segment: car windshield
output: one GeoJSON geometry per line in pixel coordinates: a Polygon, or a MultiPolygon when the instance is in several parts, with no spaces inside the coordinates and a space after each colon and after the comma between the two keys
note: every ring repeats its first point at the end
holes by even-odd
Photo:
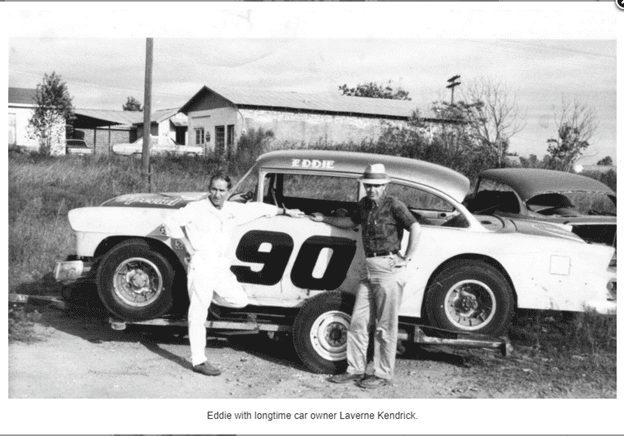
{"type": "Polygon", "coordinates": [[[235,196],[240,195],[251,193],[253,198],[255,198],[255,194],[257,187],[258,183],[257,170],[255,164],[251,169],[246,172],[232,188],[230,198],[235,196]]]}

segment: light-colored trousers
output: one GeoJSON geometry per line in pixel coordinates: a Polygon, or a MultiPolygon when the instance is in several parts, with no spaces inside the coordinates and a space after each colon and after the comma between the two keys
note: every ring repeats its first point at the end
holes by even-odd
{"type": "Polygon", "coordinates": [[[211,253],[196,252],[192,256],[187,275],[188,280],[187,284],[190,303],[187,316],[189,337],[191,352],[191,361],[194,366],[202,363],[207,360],[205,351],[206,343],[206,332],[205,323],[211,302],[214,301],[219,305],[227,307],[240,308],[248,306],[248,297],[241,285],[230,270],[229,259],[222,257],[217,257],[211,253]]]}
{"type": "Polygon", "coordinates": [[[395,255],[367,258],[365,272],[357,290],[356,299],[347,338],[347,355],[348,365],[347,372],[351,374],[365,374],[367,362],[367,351],[369,343],[369,333],[373,332],[374,348],[374,355],[373,359],[374,375],[388,380],[392,379],[395,365],[398,330],[398,322],[399,310],[405,282],[405,267],[394,268],[395,255]]]}

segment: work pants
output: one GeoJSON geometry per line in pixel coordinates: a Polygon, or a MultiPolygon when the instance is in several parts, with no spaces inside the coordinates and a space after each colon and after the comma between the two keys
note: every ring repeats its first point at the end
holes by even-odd
{"type": "Polygon", "coordinates": [[[404,267],[394,268],[396,254],[380,257],[366,258],[366,270],[358,288],[347,339],[347,355],[348,365],[347,372],[351,374],[364,374],[366,370],[369,339],[369,333],[373,333],[374,347],[373,367],[375,376],[388,380],[392,379],[395,365],[398,330],[398,318],[405,280],[404,267]]]}
{"type": "Polygon", "coordinates": [[[188,289],[190,302],[187,316],[189,336],[191,351],[191,361],[194,366],[202,363],[207,360],[205,352],[206,342],[206,332],[205,323],[212,300],[221,306],[237,308],[245,307],[248,303],[248,297],[235,276],[230,270],[229,259],[222,257],[217,257],[209,253],[197,252],[192,256],[188,271],[188,289]]]}

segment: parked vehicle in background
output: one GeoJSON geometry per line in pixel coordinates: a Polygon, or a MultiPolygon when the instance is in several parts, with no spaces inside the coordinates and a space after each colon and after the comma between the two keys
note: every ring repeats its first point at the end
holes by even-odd
{"type": "Polygon", "coordinates": [[[89,155],[93,154],[93,149],[89,147],[84,140],[80,139],[66,139],[66,154],[75,155],[89,155]]]}
{"type": "Polygon", "coordinates": [[[466,203],[471,213],[494,215],[511,218],[515,220],[522,219],[554,223],[567,226],[576,234],[588,242],[616,246],[617,217],[616,212],[616,195],[613,190],[598,180],[572,173],[543,169],[515,168],[486,169],[478,176],[473,193],[468,198],[466,203]]]}
{"type": "MultiPolygon", "coordinates": [[[[462,204],[470,185],[466,177],[450,169],[427,162],[399,157],[337,151],[295,150],[265,153],[232,190],[230,201],[262,202],[328,216],[346,216],[366,193],[359,179],[367,164],[383,162],[392,181],[386,191],[402,200],[422,226],[416,258],[408,267],[400,314],[401,326],[419,323],[458,332],[498,335],[507,331],[515,309],[616,312],[616,289],[610,286],[616,275],[607,268],[614,249],[600,244],[590,244],[569,231],[551,223],[474,215],[462,204]]],[[[229,322],[252,320],[276,334],[289,331],[300,359],[317,373],[345,370],[346,338],[364,257],[360,225],[350,229],[335,228],[327,224],[280,215],[253,221],[238,227],[231,241],[232,270],[249,295],[250,305],[242,309],[226,309],[214,304],[208,319],[229,322]]],[[[162,224],[166,218],[191,201],[201,198],[204,193],[143,193],[118,196],[98,206],[71,210],[67,216],[77,239],[76,255],[56,265],[55,278],[68,283],[78,279],[95,280],[101,300],[111,313],[123,321],[148,320],[162,316],[186,298],[186,253],[182,241],[169,237],[162,224]]],[[[402,247],[408,243],[406,231],[402,247]]]]}
{"type": "MultiPolygon", "coordinates": [[[[200,146],[181,145],[171,138],[167,136],[156,136],[152,135],[150,141],[150,155],[185,155],[198,156],[203,155],[203,148],[200,146]]],[[[112,146],[113,153],[120,155],[142,155],[143,139],[142,137],[131,143],[119,143],[112,146]]]]}

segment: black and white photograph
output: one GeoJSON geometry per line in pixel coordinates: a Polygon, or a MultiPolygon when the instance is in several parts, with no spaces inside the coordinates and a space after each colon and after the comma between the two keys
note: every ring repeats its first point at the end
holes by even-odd
{"type": "Polygon", "coordinates": [[[615,417],[620,405],[617,381],[617,193],[618,139],[624,13],[615,2],[402,2],[8,3],[0,7],[5,53],[7,153],[7,271],[6,409],[8,432],[217,433],[606,433],[623,430],[615,417]]]}

